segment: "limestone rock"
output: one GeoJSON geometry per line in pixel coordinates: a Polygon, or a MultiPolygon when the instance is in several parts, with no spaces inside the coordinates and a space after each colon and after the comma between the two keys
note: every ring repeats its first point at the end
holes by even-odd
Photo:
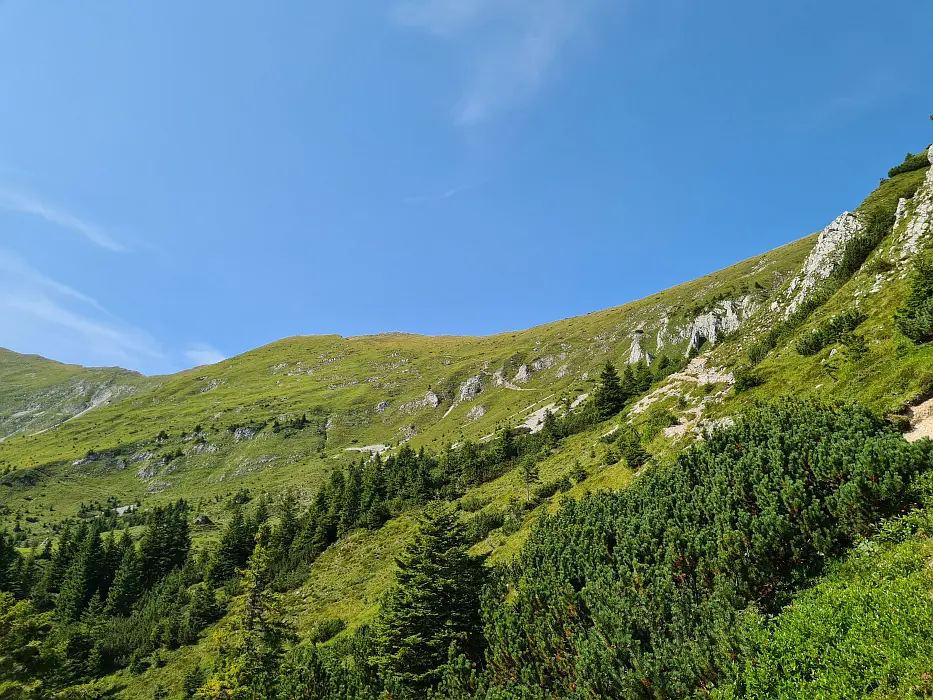
{"type": "Polygon", "coordinates": [[[255,429],[247,427],[238,427],[234,432],[234,439],[236,443],[253,439],[257,433],[255,429]]]}
{"type": "Polygon", "coordinates": [[[414,400],[403,405],[399,408],[403,413],[414,414],[426,409],[433,409],[440,405],[441,400],[433,391],[428,390],[422,398],[414,400]]]}
{"type": "Polygon", "coordinates": [[[786,293],[788,300],[784,308],[784,318],[789,317],[810,295],[819,284],[830,276],[842,258],[847,244],[862,230],[862,226],[856,214],[845,211],[820,233],[817,242],[805,261],[801,273],[792,280],[786,293]]]}
{"type": "Polygon", "coordinates": [[[633,335],[629,352],[629,355],[627,360],[628,364],[637,364],[643,360],[649,365],[653,362],[654,356],[642,348],[641,341],[644,334],[644,330],[636,330],[633,335]]]}
{"type": "Polygon", "coordinates": [[[194,520],[194,524],[199,525],[212,525],[213,521],[206,515],[201,514],[197,516],[194,520]]]}
{"type": "Polygon", "coordinates": [[[476,405],[468,412],[466,416],[466,420],[471,422],[477,420],[482,417],[486,414],[486,408],[481,405],[476,405]]]}
{"type": "Polygon", "coordinates": [[[482,392],[483,388],[480,374],[475,376],[471,377],[460,386],[458,397],[460,401],[471,401],[482,392]]]}
{"type": "Polygon", "coordinates": [[[522,364],[519,368],[513,380],[516,383],[524,383],[528,381],[531,377],[531,372],[527,364],[522,364]]]}
{"type": "Polygon", "coordinates": [[[383,413],[389,406],[389,402],[386,400],[381,400],[374,410],[378,413],[383,413]]]}

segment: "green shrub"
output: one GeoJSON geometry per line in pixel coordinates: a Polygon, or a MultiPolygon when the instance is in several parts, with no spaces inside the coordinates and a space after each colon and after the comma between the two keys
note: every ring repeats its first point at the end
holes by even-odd
{"type": "Polygon", "coordinates": [[[896,166],[888,171],[888,177],[892,178],[897,175],[922,169],[930,165],[926,151],[922,151],[916,154],[907,153],[904,160],[900,165],[896,166]]]}
{"type": "Polygon", "coordinates": [[[917,258],[915,269],[911,281],[910,291],[905,301],[895,312],[895,318],[896,324],[902,333],[916,343],[923,343],[933,340],[933,254],[929,252],[917,258]]]}
{"type": "Polygon", "coordinates": [[[736,393],[743,393],[764,383],[763,377],[759,374],[747,368],[740,368],[734,372],[734,389],[736,393]]]}
{"type": "Polygon", "coordinates": [[[734,427],[713,432],[705,443],[680,454],[671,466],[647,470],[631,488],[616,493],[600,492],[566,504],[557,515],[539,521],[513,565],[501,572],[484,605],[490,682],[508,687],[515,697],[695,697],[704,689],[736,682],[745,666],[747,639],[741,634],[749,605],[758,605],[766,615],[778,612],[799,587],[885,515],[896,513],[912,498],[909,484],[914,474],[931,467],[930,445],[907,443],[881,420],[859,407],[829,407],[809,402],[786,402],[773,406],[762,406],[739,418],[734,427]]]}
{"type": "Polygon", "coordinates": [[[817,328],[806,334],[797,341],[795,348],[799,354],[807,356],[815,354],[830,344],[846,340],[854,329],[866,320],[865,314],[857,310],[849,310],[823,323],[817,328]]]}

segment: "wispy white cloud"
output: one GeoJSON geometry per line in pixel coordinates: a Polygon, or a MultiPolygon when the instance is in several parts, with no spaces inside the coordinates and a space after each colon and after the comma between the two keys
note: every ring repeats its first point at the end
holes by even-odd
{"type": "Polygon", "coordinates": [[[7,251],[0,250],[0,271],[10,277],[18,277],[23,282],[31,283],[38,286],[55,292],[61,295],[86,303],[102,313],[111,315],[101,304],[91,297],[86,295],[71,287],[51,279],[32,267],[20,257],[7,251]]]}
{"type": "Polygon", "coordinates": [[[394,9],[394,18],[401,26],[420,31],[447,42],[462,55],[465,74],[461,96],[453,109],[454,120],[462,126],[484,122],[496,114],[527,102],[542,89],[571,42],[577,40],[593,21],[597,10],[606,0],[399,0],[394,9]]]}
{"type": "Polygon", "coordinates": [[[126,252],[127,248],[98,226],[83,220],[72,214],[37,198],[16,191],[5,189],[0,189],[0,208],[21,213],[37,216],[52,224],[68,229],[80,234],[93,243],[112,252],[126,252]]]}
{"type": "Polygon", "coordinates": [[[215,364],[226,359],[225,355],[208,345],[203,343],[199,343],[191,346],[184,354],[195,366],[215,364]]]}
{"type": "Polygon", "coordinates": [[[44,274],[15,254],[0,249],[0,344],[13,349],[38,353],[60,360],[85,364],[116,364],[146,371],[169,369],[171,365],[156,341],[146,332],[118,318],[92,297],[44,274]]]}

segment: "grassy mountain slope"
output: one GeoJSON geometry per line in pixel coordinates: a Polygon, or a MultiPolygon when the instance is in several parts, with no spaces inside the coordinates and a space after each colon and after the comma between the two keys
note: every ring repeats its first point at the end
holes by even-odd
{"type": "MultiPolygon", "coordinates": [[[[546,405],[560,415],[593,391],[599,369],[608,359],[620,366],[649,355],[688,364],[653,386],[618,416],[568,438],[539,465],[543,483],[575,474],[575,485],[564,494],[546,498],[514,528],[496,528],[474,546],[476,552],[492,552],[491,563],[507,561],[518,551],[538,516],[558,508],[560,500],[601,488],[624,489],[635,476],[604,436],[628,422],[640,429],[647,449],[660,461],[684,447],[716,420],[727,419],[756,401],[790,393],[859,400],[880,413],[909,415],[909,406],[933,394],[933,345],[915,345],[895,330],[894,311],[904,301],[916,253],[929,243],[933,182],[924,167],[893,175],[853,212],[863,234],[878,211],[894,215],[893,223],[848,275],[838,274],[852,239],[833,241],[834,231],[810,236],[719,272],[623,306],[522,331],[483,338],[391,334],[354,338],[328,336],[288,338],[209,367],[137,382],[130,398],[98,407],[47,432],[19,434],[1,444],[0,528],[19,522],[23,549],[54,536],[55,524],[93,502],[141,503],[145,507],[184,497],[222,526],[232,494],[242,489],[275,492],[292,485],[309,499],[331,472],[358,458],[361,451],[393,453],[403,442],[436,450],[465,440],[482,441],[503,426],[536,427],[546,405]],[[854,328],[809,355],[799,352],[800,342],[852,310],[861,313],[854,328]],[[809,279],[813,284],[799,314],[790,311],[809,279]],[[736,391],[736,376],[754,376],[747,391],[736,391]],[[754,353],[771,333],[776,339],[764,352],[754,353]],[[289,426],[300,415],[308,420],[299,428],[289,426]]],[[[325,619],[340,618],[353,626],[372,619],[394,568],[393,557],[412,534],[413,518],[404,513],[376,531],[358,530],[329,547],[285,599],[303,635],[325,619]]],[[[199,645],[166,653],[167,663],[135,676],[123,670],[108,681],[125,698],[150,698],[157,683],[177,690],[183,672],[214,652],[207,635],[199,645]]],[[[10,354],[23,379],[1,385],[0,400],[13,404],[8,394],[60,386],[85,372],[110,372],[73,368],[10,354]]],[[[526,493],[517,469],[469,490],[460,501],[479,514],[511,509],[526,493]]],[[[218,525],[195,528],[198,545],[218,538],[218,525]]]]}
{"type": "Polygon", "coordinates": [[[34,355],[24,355],[0,348],[0,440],[22,432],[34,433],[51,427],[70,419],[87,410],[116,401],[147,386],[149,382],[138,373],[118,368],[89,368],[59,363],[34,355]]]}

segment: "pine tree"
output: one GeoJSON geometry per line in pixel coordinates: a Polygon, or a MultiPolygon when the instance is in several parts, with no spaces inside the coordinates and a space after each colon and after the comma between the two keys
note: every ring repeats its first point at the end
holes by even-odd
{"type": "Polygon", "coordinates": [[[448,659],[451,644],[456,643],[458,650],[475,660],[481,658],[483,643],[482,627],[478,612],[479,596],[486,574],[482,559],[469,554],[463,526],[449,504],[433,503],[424,509],[416,536],[396,560],[398,568],[394,585],[385,595],[375,626],[377,653],[372,660],[386,672],[416,690],[423,691],[437,682],[448,659]]]}
{"type": "Polygon", "coordinates": [[[385,503],[385,482],[383,465],[378,453],[375,458],[367,462],[363,471],[360,492],[360,526],[373,529],[381,526],[388,518],[388,512],[385,503]]]}
{"type": "Polygon", "coordinates": [[[492,447],[492,458],[496,464],[506,463],[515,457],[516,451],[514,441],[514,437],[509,427],[505,427],[500,430],[496,439],[492,447]]]}
{"type": "Polygon", "coordinates": [[[235,506],[231,520],[225,529],[218,547],[208,564],[205,578],[211,586],[217,586],[232,578],[245,563],[249,555],[250,532],[244,519],[241,507],[235,506]]]}
{"type": "Polygon", "coordinates": [[[344,485],[344,489],[341,498],[340,519],[338,523],[337,538],[345,537],[355,526],[359,516],[361,494],[362,466],[353,464],[348,470],[344,485]]]}
{"type": "Polygon", "coordinates": [[[143,579],[141,559],[134,544],[130,543],[126,548],[121,562],[109,591],[104,611],[108,616],[128,616],[142,591],[142,583],[143,579]]]}
{"type": "MultiPolygon", "coordinates": [[[[600,381],[594,393],[594,402],[599,419],[603,420],[619,412],[623,407],[627,398],[627,393],[623,391],[618,374],[613,364],[608,360],[600,376],[600,381]]],[[[626,368],[631,371],[630,367],[626,368]]]]}
{"type": "Polygon", "coordinates": [[[541,434],[547,446],[552,448],[558,445],[561,437],[560,430],[555,416],[549,409],[545,411],[542,423],[541,434]]]}
{"type": "Polygon", "coordinates": [[[526,490],[526,501],[531,501],[531,487],[536,484],[540,483],[540,479],[539,468],[536,460],[533,455],[528,455],[521,460],[520,467],[520,475],[526,490]]]}
{"type": "Polygon", "coordinates": [[[243,579],[243,595],[235,603],[229,627],[218,634],[220,655],[217,673],[196,693],[199,698],[231,698],[255,700],[275,697],[277,672],[285,648],[294,638],[294,633],[282,610],[278,595],[269,590],[273,566],[272,547],[273,532],[270,524],[264,523],[257,534],[255,549],[250,557],[243,579]]]}

